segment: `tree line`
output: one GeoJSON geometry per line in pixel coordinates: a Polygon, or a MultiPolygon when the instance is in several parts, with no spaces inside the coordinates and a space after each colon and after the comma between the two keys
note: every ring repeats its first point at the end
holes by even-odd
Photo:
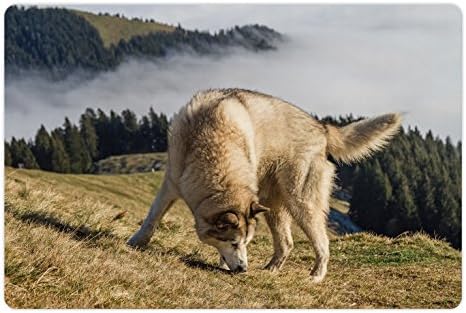
{"type": "Polygon", "coordinates": [[[165,57],[172,51],[179,51],[195,53],[201,55],[220,52],[227,48],[237,46],[254,51],[274,49],[276,41],[282,37],[279,33],[265,26],[256,25],[236,26],[229,30],[221,30],[213,34],[206,32],[192,31],[184,29],[178,25],[173,32],[155,32],[140,36],[135,36],[127,41],[122,40],[116,45],[112,44],[109,48],[105,47],[97,29],[92,26],[86,19],[67,9],[55,8],[43,8],[10,6],[5,14],[5,59],[6,71],[7,75],[20,73],[24,70],[42,70],[50,73],[53,78],[61,78],[74,70],[81,69],[92,71],[112,70],[130,57],[158,58],[165,57]]]}
{"type": "Polygon", "coordinates": [[[113,111],[108,115],[98,108],[97,112],[89,108],[80,116],[79,125],[75,125],[66,117],[63,126],[54,129],[49,133],[43,125],[39,129],[36,134],[34,140],[17,139],[13,136],[10,142],[5,142],[5,165],[33,169],[40,169],[63,173],[91,173],[95,161],[114,155],[137,153],[160,152],[167,150],[167,134],[169,122],[165,113],[158,114],[151,108],[148,114],[139,119],[132,110],[125,110],[118,114],[113,111]]]}
{"type": "MultiPolygon", "coordinates": [[[[446,239],[456,248],[461,248],[461,141],[454,145],[448,137],[444,141],[434,136],[430,130],[424,136],[415,128],[406,130],[402,129],[398,135],[393,138],[387,148],[358,165],[347,165],[337,164],[337,184],[352,196],[349,214],[354,221],[364,229],[390,236],[396,236],[407,231],[423,231],[433,236],[446,239]]],[[[79,125],[73,125],[67,117],[62,127],[56,128],[49,133],[44,126],[40,127],[34,139],[28,142],[23,139],[12,138],[10,142],[5,142],[5,164],[9,166],[41,169],[64,173],[90,173],[94,162],[112,155],[151,152],[162,152],[167,150],[167,135],[169,123],[166,115],[155,113],[151,108],[148,114],[138,119],[132,111],[126,109],[119,114],[112,111],[108,115],[101,110],[86,109],[79,119],[79,125]]],[[[342,125],[361,119],[350,115],[336,119],[329,117],[321,119],[323,122],[342,125]]]]}
{"type": "MultiPolygon", "coordinates": [[[[423,231],[433,236],[448,240],[456,248],[461,248],[461,162],[462,154],[460,141],[455,146],[448,136],[444,141],[434,135],[430,130],[423,136],[417,128],[407,130],[401,129],[400,133],[391,140],[387,148],[358,165],[338,165],[338,179],[340,185],[352,194],[349,213],[353,221],[364,229],[393,237],[405,232],[423,231]]],[[[338,125],[344,125],[357,119],[352,116],[337,119],[328,118],[323,120],[338,125]]]]}

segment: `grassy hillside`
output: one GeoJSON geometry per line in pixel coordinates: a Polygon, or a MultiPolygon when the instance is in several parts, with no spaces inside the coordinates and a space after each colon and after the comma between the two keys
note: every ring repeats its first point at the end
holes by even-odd
{"type": "Polygon", "coordinates": [[[175,30],[175,27],[157,22],[145,22],[141,20],[135,20],[109,15],[98,15],[88,12],[76,10],[71,10],[76,14],[83,17],[93,26],[97,29],[103,41],[105,47],[109,48],[111,44],[117,45],[121,39],[128,41],[131,37],[139,35],[140,36],[146,35],[153,32],[171,32],[175,30]]]}
{"type": "Polygon", "coordinates": [[[142,153],[140,154],[133,154],[116,156],[112,156],[101,160],[97,162],[94,167],[93,173],[98,174],[128,174],[135,173],[150,172],[155,162],[158,162],[164,167],[167,161],[167,153],[142,153]]]}
{"type": "Polygon", "coordinates": [[[314,258],[308,242],[300,231],[294,230],[295,248],[281,272],[276,275],[261,269],[272,254],[271,238],[264,223],[260,223],[257,235],[249,247],[250,269],[246,274],[232,275],[216,268],[217,256],[213,248],[201,244],[196,237],[190,212],[181,201],[168,214],[148,248],[142,252],[125,246],[125,241],[138,227],[161,181],[162,172],[126,175],[63,175],[31,170],[18,170],[7,168],[5,182],[5,300],[11,307],[20,308],[234,308],[374,308],[414,307],[421,308],[456,307],[461,300],[461,264],[460,253],[441,241],[433,240],[423,235],[403,236],[393,240],[364,233],[333,238],[331,242],[331,258],[328,275],[322,284],[312,285],[309,278],[310,265],[314,258]]]}

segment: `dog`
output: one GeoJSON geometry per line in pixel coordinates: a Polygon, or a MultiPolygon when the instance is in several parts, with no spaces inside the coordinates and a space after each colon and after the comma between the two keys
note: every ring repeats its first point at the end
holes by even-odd
{"type": "Polygon", "coordinates": [[[277,272],[283,265],[293,247],[293,241],[290,227],[293,218],[309,239],[316,254],[315,263],[311,272],[312,281],[319,282],[325,277],[329,258],[329,241],[326,228],[330,196],[333,185],[335,166],[328,159],[330,155],[337,162],[350,163],[360,161],[384,147],[397,132],[401,123],[401,116],[396,113],[387,114],[338,127],[322,123],[292,104],[266,94],[242,89],[213,89],[199,92],[175,115],[170,127],[168,138],[169,145],[167,168],[162,185],[139,231],[132,236],[128,242],[129,246],[140,247],[147,245],[157,225],[175,200],[183,199],[194,215],[197,234],[201,241],[216,248],[220,256],[220,267],[236,272],[246,271],[248,266],[247,246],[254,236],[257,215],[263,213],[273,236],[274,255],[265,268],[277,272]]]}

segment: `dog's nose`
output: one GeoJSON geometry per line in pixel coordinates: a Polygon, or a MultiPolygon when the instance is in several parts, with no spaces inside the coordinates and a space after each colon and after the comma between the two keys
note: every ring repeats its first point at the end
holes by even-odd
{"type": "Polygon", "coordinates": [[[236,269],[237,272],[246,272],[248,267],[247,262],[243,261],[245,260],[240,260],[240,261],[236,269]]]}
{"type": "Polygon", "coordinates": [[[247,270],[247,266],[243,265],[238,265],[238,266],[235,271],[239,273],[244,272],[248,271],[247,270]]]}

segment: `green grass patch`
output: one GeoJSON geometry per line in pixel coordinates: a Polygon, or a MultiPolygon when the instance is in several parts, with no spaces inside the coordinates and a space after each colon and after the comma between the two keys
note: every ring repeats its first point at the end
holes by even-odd
{"type": "Polygon", "coordinates": [[[90,24],[96,28],[100,35],[105,47],[109,48],[112,44],[117,45],[121,39],[127,41],[135,36],[141,36],[156,32],[173,32],[176,27],[156,22],[146,22],[141,20],[129,19],[123,17],[119,17],[107,15],[99,15],[87,12],[76,10],[71,10],[76,14],[86,19],[90,24]]]}
{"type": "Polygon", "coordinates": [[[460,261],[460,255],[457,251],[450,247],[448,243],[439,240],[435,240],[423,234],[416,234],[408,236],[402,236],[394,239],[390,239],[386,237],[371,235],[367,233],[359,233],[336,239],[332,246],[332,253],[335,259],[341,262],[351,262],[357,264],[363,264],[379,266],[384,265],[400,265],[414,263],[429,263],[455,261],[460,261]]]}

